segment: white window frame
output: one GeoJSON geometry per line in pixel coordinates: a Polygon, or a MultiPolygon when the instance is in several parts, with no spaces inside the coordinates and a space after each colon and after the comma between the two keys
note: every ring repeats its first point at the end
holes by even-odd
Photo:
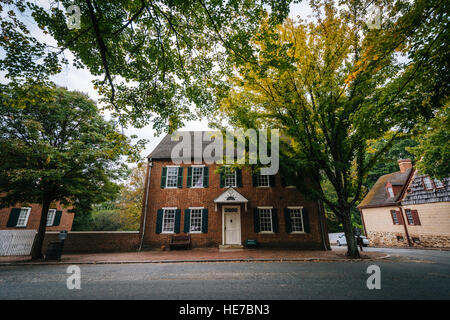
{"type": "Polygon", "coordinates": [[[273,213],[272,211],[273,207],[257,207],[258,211],[259,222],[260,228],[260,232],[258,233],[265,234],[272,234],[274,233],[273,228],[273,213]],[[260,210],[265,210],[269,209],[270,211],[270,217],[271,227],[271,231],[262,231],[261,228],[261,214],[260,210]]]}
{"type": "Polygon", "coordinates": [[[202,227],[203,211],[204,207],[191,207],[189,208],[190,212],[190,218],[189,233],[194,234],[198,234],[202,233],[202,227]],[[192,210],[200,210],[200,230],[198,231],[192,231],[192,210]]]}
{"type": "Polygon", "coordinates": [[[161,229],[161,233],[164,234],[174,234],[175,232],[175,226],[176,214],[176,210],[179,208],[173,207],[165,207],[167,208],[162,208],[163,210],[162,224],[161,229]],[[164,231],[164,224],[166,212],[168,210],[174,210],[174,219],[173,230],[171,231],[164,231]]]}
{"type": "Polygon", "coordinates": [[[433,190],[434,190],[434,187],[432,179],[428,176],[424,176],[426,177],[423,177],[423,181],[424,187],[426,191],[433,190]],[[430,185],[430,188],[428,188],[426,181],[427,180],[428,180],[430,185]]]}
{"type": "Polygon", "coordinates": [[[270,175],[265,175],[257,174],[256,181],[257,186],[255,187],[260,188],[266,188],[270,187],[270,175]],[[267,184],[266,185],[262,185],[260,184],[262,177],[265,177],[267,182],[267,184]]]}
{"type": "Polygon", "coordinates": [[[172,189],[178,188],[178,183],[179,167],[181,166],[176,166],[170,165],[172,166],[166,166],[167,170],[166,177],[166,184],[165,188],[174,188],[172,189]],[[176,177],[176,185],[174,186],[168,186],[169,176],[169,168],[177,168],[176,177]]]}
{"type": "Polygon", "coordinates": [[[47,214],[47,221],[46,226],[53,226],[54,221],[56,214],[56,209],[49,209],[49,210],[47,214]],[[51,217],[50,221],[52,222],[50,224],[49,222],[49,216],[51,217]]]}
{"type": "MultiPolygon", "coordinates": [[[[303,207],[301,206],[295,206],[293,207],[287,207],[287,208],[289,211],[289,216],[292,222],[292,220],[291,215],[291,211],[289,210],[300,210],[300,214],[301,220],[302,230],[304,231],[291,231],[290,234],[304,234],[306,233],[304,227],[303,209],[303,207]]],[[[291,227],[292,225],[292,223],[291,222],[291,227]]]]}
{"type": "Polygon", "coordinates": [[[392,198],[395,196],[392,186],[390,186],[386,189],[388,190],[388,193],[391,199],[392,198]]]}
{"type": "MultiPolygon", "coordinates": [[[[237,186],[237,170],[234,170],[234,185],[229,186],[228,184],[227,186],[227,176],[228,174],[226,173],[227,169],[225,169],[224,176],[224,187],[226,188],[231,187],[236,188],[237,186]]],[[[233,169],[229,166],[225,166],[225,168],[228,168],[229,170],[233,169]]],[[[231,175],[230,173],[229,175],[231,175]]]]}
{"type": "Polygon", "coordinates": [[[204,172],[205,165],[193,165],[192,167],[191,165],[192,171],[191,184],[191,188],[204,188],[203,179],[204,181],[204,176],[205,170],[204,172]],[[201,186],[195,186],[194,183],[194,169],[197,168],[202,168],[201,179],[201,186]]]}
{"type": "Polygon", "coordinates": [[[31,210],[31,207],[21,207],[20,210],[21,210],[19,214],[18,221],[17,219],[16,227],[26,227],[27,225],[31,210]],[[22,220],[25,221],[21,224],[18,223],[21,221],[22,210],[27,210],[25,218],[22,220]]]}
{"type": "Polygon", "coordinates": [[[438,179],[434,179],[434,184],[436,188],[443,188],[445,187],[442,181],[438,179]]]}
{"type": "Polygon", "coordinates": [[[410,209],[405,209],[405,214],[407,218],[407,221],[409,225],[415,225],[414,216],[412,214],[412,210],[410,209]],[[409,211],[410,217],[408,214],[409,211]],[[411,217],[411,221],[410,219],[411,217]]]}
{"type": "Polygon", "coordinates": [[[394,224],[395,225],[400,225],[400,221],[396,210],[390,210],[390,213],[393,218],[392,217],[394,224]],[[393,214],[394,212],[394,216],[393,214]],[[394,217],[395,215],[395,219],[394,217]]]}

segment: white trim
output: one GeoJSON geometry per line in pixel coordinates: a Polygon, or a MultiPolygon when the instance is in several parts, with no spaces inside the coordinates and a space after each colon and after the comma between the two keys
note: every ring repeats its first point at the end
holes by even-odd
{"type": "Polygon", "coordinates": [[[20,210],[22,211],[23,209],[27,209],[27,214],[23,225],[18,225],[18,224],[20,217],[21,212],[19,212],[19,216],[16,224],[16,227],[21,227],[25,228],[27,225],[31,210],[31,207],[21,207],[20,210]]]}
{"type": "Polygon", "coordinates": [[[161,234],[174,234],[175,232],[175,226],[176,214],[176,210],[179,208],[171,207],[165,207],[167,208],[162,208],[163,212],[162,221],[161,230],[161,234]],[[174,226],[173,231],[164,231],[164,218],[166,214],[166,210],[175,210],[174,217],[174,226]]]}
{"type": "Polygon", "coordinates": [[[260,231],[257,233],[262,234],[272,234],[276,232],[274,232],[273,215],[273,207],[257,207],[258,212],[259,224],[260,231]],[[265,210],[270,210],[270,223],[271,229],[270,231],[266,230],[265,231],[261,231],[261,212],[259,211],[260,209],[265,210]]]}
{"type": "MultiPolygon", "coordinates": [[[[288,234],[305,234],[306,232],[304,230],[304,220],[303,211],[304,207],[300,206],[302,207],[296,206],[298,207],[288,207],[287,206],[288,210],[294,210],[299,209],[300,211],[301,221],[302,227],[302,231],[292,231],[288,234]]],[[[289,211],[289,218],[292,219],[291,216],[291,212],[289,211]]],[[[291,226],[292,228],[292,224],[291,222],[291,226]]]]}
{"type": "MultiPolygon", "coordinates": [[[[231,186],[227,186],[226,184],[227,180],[227,175],[225,171],[224,173],[224,181],[225,179],[224,184],[224,188],[237,188],[237,169],[235,169],[234,172],[234,180],[235,184],[231,186]]],[[[224,167],[228,168],[232,168],[231,165],[224,165],[224,167]]]]}
{"type": "Polygon", "coordinates": [[[271,187],[270,182],[270,176],[272,175],[267,175],[257,174],[256,177],[256,184],[257,184],[256,188],[269,188],[271,187]],[[266,177],[267,179],[267,185],[259,185],[260,181],[260,180],[262,176],[266,177]]]}
{"type": "MultiPolygon", "coordinates": [[[[238,244],[242,244],[242,232],[241,213],[240,206],[232,205],[223,205],[222,208],[222,245],[225,245],[225,215],[229,213],[225,213],[225,208],[237,208],[238,219],[239,223],[239,237],[238,244]]],[[[234,212],[231,214],[235,214],[237,212],[234,212]]]]}
{"type": "Polygon", "coordinates": [[[47,215],[47,221],[46,226],[53,226],[55,217],[56,217],[56,211],[58,210],[54,209],[49,209],[47,215]],[[52,217],[51,222],[49,225],[48,215],[51,213],[49,212],[53,212],[53,216],[52,217]]]}
{"type": "MultiPolygon", "coordinates": [[[[201,176],[202,185],[200,186],[194,186],[194,170],[192,169],[191,183],[191,187],[189,188],[205,188],[204,183],[204,172],[205,165],[192,165],[191,168],[203,168],[201,176]]],[[[189,168],[188,169],[189,171],[189,168]]]]}
{"type": "Polygon", "coordinates": [[[202,210],[206,208],[202,207],[189,207],[188,209],[190,210],[189,225],[189,233],[192,234],[199,234],[203,233],[202,230],[203,216],[203,212],[202,210]],[[192,221],[192,214],[191,210],[201,210],[200,213],[200,231],[191,231],[192,221]]]}
{"type": "MultiPolygon", "coordinates": [[[[165,188],[168,189],[174,189],[178,188],[178,182],[179,170],[177,170],[176,186],[168,186],[167,183],[168,185],[169,170],[167,170],[166,175],[165,188]]],[[[164,166],[167,168],[179,168],[182,166],[173,165],[169,165],[171,166],[164,166]]]]}

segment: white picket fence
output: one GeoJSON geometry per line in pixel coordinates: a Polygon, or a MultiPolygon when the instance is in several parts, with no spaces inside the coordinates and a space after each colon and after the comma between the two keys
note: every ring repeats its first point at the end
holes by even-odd
{"type": "Polygon", "coordinates": [[[37,230],[0,230],[0,256],[23,255],[30,255],[32,247],[35,237],[37,233],[37,230]]]}

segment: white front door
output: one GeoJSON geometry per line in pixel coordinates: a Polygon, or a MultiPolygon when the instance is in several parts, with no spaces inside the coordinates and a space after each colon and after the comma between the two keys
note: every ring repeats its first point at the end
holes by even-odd
{"type": "Polygon", "coordinates": [[[224,234],[224,244],[241,244],[241,231],[240,212],[240,208],[235,206],[233,207],[224,206],[223,209],[224,229],[225,227],[224,234]]]}

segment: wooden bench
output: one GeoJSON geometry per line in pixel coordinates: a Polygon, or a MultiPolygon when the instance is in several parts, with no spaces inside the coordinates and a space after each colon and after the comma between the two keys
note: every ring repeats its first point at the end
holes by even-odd
{"type": "Polygon", "coordinates": [[[169,246],[171,250],[174,249],[179,248],[190,249],[191,243],[191,239],[190,235],[181,235],[177,236],[172,236],[169,246]]]}

